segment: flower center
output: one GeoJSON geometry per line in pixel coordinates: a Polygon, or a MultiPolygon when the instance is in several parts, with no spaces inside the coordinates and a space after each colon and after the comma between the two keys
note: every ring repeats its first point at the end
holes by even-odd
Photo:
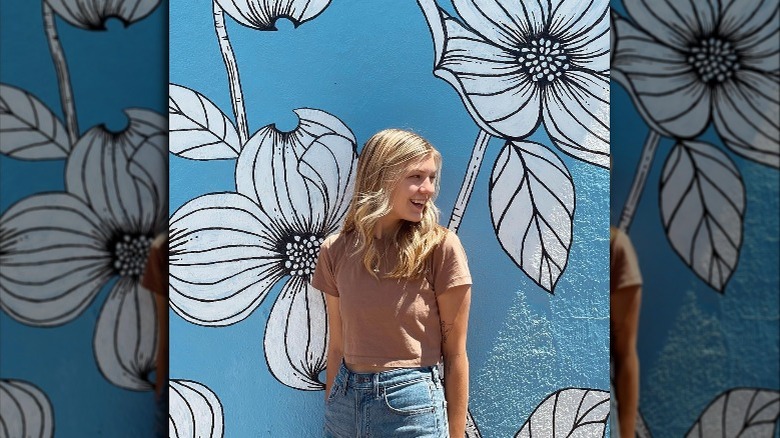
{"type": "Polygon", "coordinates": [[[540,36],[531,40],[530,44],[521,47],[520,52],[517,56],[517,60],[520,65],[522,70],[529,76],[532,81],[542,85],[546,85],[551,83],[562,76],[564,72],[570,69],[570,57],[566,52],[561,42],[554,38],[549,36],[540,36]]]}
{"type": "Polygon", "coordinates": [[[153,239],[151,237],[143,235],[130,235],[126,234],[117,240],[114,246],[114,257],[113,266],[116,272],[122,276],[135,276],[140,277],[143,273],[146,263],[150,247],[153,239]]]}
{"type": "Polygon", "coordinates": [[[303,277],[307,279],[314,271],[319,253],[319,249],[324,240],[324,238],[311,234],[305,234],[301,235],[290,235],[283,243],[282,252],[284,255],[284,267],[291,276],[296,276],[303,277]]]}
{"type": "Polygon", "coordinates": [[[728,41],[715,36],[711,36],[703,39],[696,45],[691,46],[689,50],[687,61],[696,71],[703,82],[713,85],[719,84],[732,77],[735,72],[740,68],[736,51],[733,45],[728,41]]]}

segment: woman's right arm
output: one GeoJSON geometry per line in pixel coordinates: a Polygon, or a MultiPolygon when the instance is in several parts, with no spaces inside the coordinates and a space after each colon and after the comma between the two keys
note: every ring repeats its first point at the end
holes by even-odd
{"type": "Polygon", "coordinates": [[[329,338],[327,352],[326,385],[325,396],[326,400],[330,392],[333,382],[338,371],[343,358],[343,346],[342,327],[339,302],[339,297],[328,294],[325,294],[326,299],[328,323],[328,334],[329,338]]]}

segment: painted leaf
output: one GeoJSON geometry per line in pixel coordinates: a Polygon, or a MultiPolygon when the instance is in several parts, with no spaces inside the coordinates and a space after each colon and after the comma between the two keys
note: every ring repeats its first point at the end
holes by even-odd
{"type": "Polygon", "coordinates": [[[770,438],[776,436],[776,428],[777,422],[780,417],[780,391],[755,388],[733,388],[719,395],[707,406],[696,422],[686,434],[686,438],[714,438],[763,437],[770,438]]]}
{"type": "Polygon", "coordinates": [[[170,152],[181,157],[200,160],[223,159],[237,158],[241,149],[241,145],[235,126],[221,110],[203,95],[191,89],[175,84],[169,84],[169,124],[170,152]]]}
{"type": "Polygon", "coordinates": [[[62,159],[67,157],[71,148],[66,129],[60,120],[41,102],[37,98],[25,91],[8,85],[0,84],[0,135],[3,139],[0,143],[0,153],[20,159],[40,160],[47,159],[62,159]]]}
{"type": "Polygon", "coordinates": [[[742,231],[745,206],[745,192],[741,176],[737,167],[724,153],[708,143],[685,141],[675,145],[664,164],[659,191],[661,215],[666,234],[673,248],[689,267],[701,278],[719,292],[723,292],[737,264],[742,241],[742,231]]]}
{"type": "Polygon", "coordinates": [[[470,408],[467,412],[467,419],[466,423],[465,434],[466,438],[482,438],[482,436],[478,426],[472,414],[470,408]]]}
{"type": "Polygon", "coordinates": [[[547,291],[552,293],[559,278],[565,269],[572,240],[572,223],[575,206],[574,184],[570,174],[562,161],[552,152],[541,144],[529,142],[507,142],[495,163],[489,184],[491,217],[496,234],[503,249],[526,274],[547,291]]]}
{"type": "Polygon", "coordinates": [[[207,387],[200,383],[188,380],[171,379],[169,383],[169,438],[188,438],[192,437],[205,438],[223,438],[224,423],[222,405],[217,396],[207,387]]]}
{"type": "Polygon", "coordinates": [[[607,419],[610,412],[609,392],[592,389],[566,388],[555,392],[546,398],[534,411],[514,438],[551,437],[603,437],[605,432],[607,419]]]}
{"type": "Polygon", "coordinates": [[[319,379],[319,374],[326,368],[327,350],[327,320],[324,294],[310,286],[306,281],[299,277],[293,277],[282,289],[271,311],[266,327],[264,339],[265,357],[271,372],[277,380],[290,387],[302,390],[323,390],[325,386],[319,379]]]}
{"type": "Polygon", "coordinates": [[[0,438],[30,437],[41,438],[53,438],[54,420],[52,407],[47,395],[34,385],[24,381],[3,379],[0,382],[0,438]]]}
{"type": "Polygon", "coordinates": [[[215,0],[217,4],[234,19],[243,25],[259,30],[276,30],[275,24],[276,20],[283,17],[288,19],[297,27],[303,23],[316,17],[328,6],[331,0],[215,0]]]}
{"type": "Polygon", "coordinates": [[[97,321],[93,343],[96,360],[101,373],[108,380],[115,385],[124,388],[139,391],[153,390],[153,386],[149,379],[149,374],[154,370],[157,334],[156,313],[152,293],[129,279],[122,279],[115,284],[103,306],[97,321]]]}
{"type": "Polygon", "coordinates": [[[120,20],[127,26],[149,15],[159,4],[161,0],[114,0],[110,1],[102,0],[45,0],[52,8],[58,14],[66,21],[75,26],[92,30],[105,30],[105,21],[112,17],[120,20]]]}

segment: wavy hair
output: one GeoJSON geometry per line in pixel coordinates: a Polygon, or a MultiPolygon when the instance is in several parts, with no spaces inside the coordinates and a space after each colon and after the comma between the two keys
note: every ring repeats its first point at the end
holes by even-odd
{"type": "Polygon", "coordinates": [[[437,172],[434,180],[435,190],[425,208],[421,222],[402,221],[400,226],[391,237],[398,249],[398,259],[394,268],[386,277],[393,278],[415,278],[423,275],[425,271],[425,263],[435,246],[441,242],[448,230],[438,224],[439,210],[433,203],[438,193],[442,159],[440,153],[426,140],[415,133],[398,129],[387,129],[377,133],[368,140],[362,150],[358,161],[354,195],[347,212],[342,233],[357,232],[356,253],[363,252],[363,263],[367,270],[375,277],[374,268],[379,264],[379,254],[373,238],[378,222],[392,210],[391,197],[393,190],[411,166],[432,156],[437,166],[437,172]]]}

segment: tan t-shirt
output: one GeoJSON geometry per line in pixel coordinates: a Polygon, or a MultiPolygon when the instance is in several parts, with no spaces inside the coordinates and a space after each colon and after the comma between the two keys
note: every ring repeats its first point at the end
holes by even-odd
{"type": "Polygon", "coordinates": [[[642,280],[636,253],[627,235],[622,231],[616,228],[611,228],[610,251],[610,292],[613,293],[623,288],[633,286],[637,286],[642,284],[642,280]]]}
{"type": "Polygon", "coordinates": [[[472,284],[465,252],[456,234],[448,231],[444,239],[434,250],[427,263],[427,274],[421,279],[389,279],[381,277],[395,267],[390,261],[397,260],[397,249],[390,243],[377,240],[381,261],[377,280],[368,272],[362,262],[362,254],[353,255],[355,248],[355,232],[329,236],[321,246],[318,262],[312,280],[312,285],[323,292],[338,297],[342,322],[344,358],[346,362],[354,364],[390,367],[412,367],[433,365],[439,362],[441,355],[441,327],[436,296],[455,286],[472,284]]]}

